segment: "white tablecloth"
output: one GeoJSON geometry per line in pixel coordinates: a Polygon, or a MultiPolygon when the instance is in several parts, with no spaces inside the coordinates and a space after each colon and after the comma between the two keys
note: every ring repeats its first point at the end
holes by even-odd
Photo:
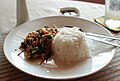
{"type": "MultiPolygon", "coordinates": [[[[80,17],[83,18],[92,20],[92,18],[102,16],[104,15],[104,5],[98,4],[89,3],[83,2],[72,1],[60,0],[27,0],[28,10],[29,10],[30,20],[32,20],[43,17],[50,16],[54,16],[59,15],[59,9],[65,7],[75,7],[79,9],[81,13],[80,12],[80,17]]],[[[10,31],[11,29],[15,27],[16,23],[16,0],[0,0],[0,29],[2,33],[5,33],[10,31]]]]}

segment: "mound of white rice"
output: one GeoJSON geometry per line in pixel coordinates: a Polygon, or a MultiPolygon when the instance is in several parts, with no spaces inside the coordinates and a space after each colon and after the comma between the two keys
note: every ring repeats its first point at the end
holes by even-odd
{"type": "Polygon", "coordinates": [[[76,27],[70,28],[65,27],[61,29],[57,34],[53,40],[52,45],[53,55],[53,59],[60,61],[62,61],[68,64],[71,64],[73,62],[81,61],[86,58],[90,56],[90,53],[89,48],[87,43],[86,38],[83,32],[79,31],[80,30],[76,27]]]}

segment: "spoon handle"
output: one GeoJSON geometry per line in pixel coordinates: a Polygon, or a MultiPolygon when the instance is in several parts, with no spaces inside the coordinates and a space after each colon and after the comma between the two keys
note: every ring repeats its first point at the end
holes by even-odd
{"type": "Polygon", "coordinates": [[[120,45],[119,45],[115,43],[110,42],[96,38],[95,37],[87,36],[87,38],[89,38],[93,40],[97,41],[110,45],[117,47],[120,47],[120,45]]]}
{"type": "Polygon", "coordinates": [[[102,34],[90,33],[84,33],[87,35],[91,36],[102,37],[111,39],[118,40],[120,41],[120,38],[107,35],[102,34]]]}

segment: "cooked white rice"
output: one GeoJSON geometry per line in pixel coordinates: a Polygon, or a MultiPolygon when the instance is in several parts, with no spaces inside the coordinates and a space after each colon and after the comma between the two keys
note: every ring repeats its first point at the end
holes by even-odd
{"type": "Polygon", "coordinates": [[[54,53],[53,58],[54,59],[60,61],[62,61],[68,64],[71,64],[72,62],[81,61],[86,58],[90,56],[90,53],[89,48],[87,43],[86,38],[83,32],[79,31],[80,30],[76,27],[70,28],[65,27],[61,29],[57,34],[53,40],[52,45],[53,55],[54,53]]]}

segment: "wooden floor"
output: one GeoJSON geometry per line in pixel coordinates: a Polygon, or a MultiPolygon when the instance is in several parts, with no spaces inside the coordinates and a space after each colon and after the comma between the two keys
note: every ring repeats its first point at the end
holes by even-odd
{"type": "Polygon", "coordinates": [[[81,1],[90,2],[102,4],[105,4],[105,0],[72,0],[75,1],[81,1]]]}

